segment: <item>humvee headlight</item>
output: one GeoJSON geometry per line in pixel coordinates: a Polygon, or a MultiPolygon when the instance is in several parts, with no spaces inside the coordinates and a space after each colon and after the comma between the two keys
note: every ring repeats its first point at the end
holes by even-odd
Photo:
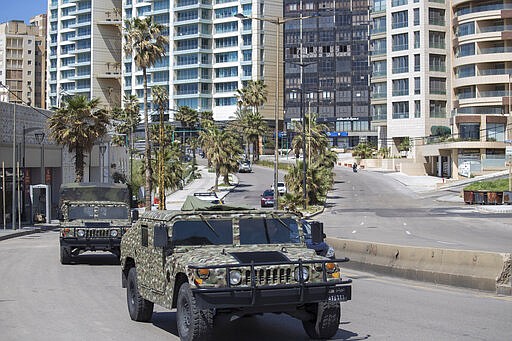
{"type": "Polygon", "coordinates": [[[210,274],[210,270],[208,269],[197,269],[197,274],[199,278],[203,279],[203,280],[208,278],[210,274]]]}
{"type": "Polygon", "coordinates": [[[81,229],[80,228],[77,232],[77,236],[80,237],[84,237],[85,235],[85,230],[81,229]]]}
{"type": "Polygon", "coordinates": [[[232,285],[236,285],[240,284],[242,276],[240,271],[238,270],[231,270],[230,273],[230,284],[232,285]]]}
{"type": "MultiPolygon", "coordinates": [[[[307,281],[309,277],[308,268],[306,267],[302,267],[302,272],[300,276],[301,277],[303,281],[307,281]]],[[[299,279],[299,274],[300,272],[299,267],[296,267],[294,271],[294,278],[297,282],[301,281],[299,279]]]]}
{"type": "Polygon", "coordinates": [[[117,237],[118,235],[118,231],[116,230],[110,230],[110,236],[113,237],[117,237]]]}
{"type": "Polygon", "coordinates": [[[327,272],[329,273],[333,273],[336,269],[336,265],[333,263],[326,263],[325,266],[327,272]]]}

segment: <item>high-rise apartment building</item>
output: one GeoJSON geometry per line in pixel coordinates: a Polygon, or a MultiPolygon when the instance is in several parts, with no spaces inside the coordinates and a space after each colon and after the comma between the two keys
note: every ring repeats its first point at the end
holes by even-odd
{"type": "MultiPolygon", "coordinates": [[[[271,19],[282,15],[282,1],[243,0],[239,1],[225,0],[206,1],[202,0],[164,0],[146,1],[124,0],[123,5],[123,19],[129,19],[136,16],[152,16],[153,21],[168,27],[164,34],[168,36],[170,43],[166,55],[153,67],[148,70],[148,86],[159,85],[167,88],[170,99],[169,108],[175,110],[184,105],[199,111],[213,111],[215,121],[233,120],[237,107],[236,89],[241,89],[249,80],[263,80],[267,87],[267,103],[259,109],[264,118],[274,120],[275,89],[276,83],[276,24],[256,19],[271,19]],[[239,12],[248,18],[242,19],[235,17],[239,12]]],[[[128,56],[123,56],[123,89],[125,94],[136,94],[143,103],[143,82],[142,71],[137,69],[132,59],[128,56]]]]}
{"type": "Polygon", "coordinates": [[[88,98],[99,98],[101,104],[106,107],[119,106],[121,102],[121,69],[122,41],[121,0],[48,0],[48,17],[47,86],[47,107],[58,107],[63,96],[79,94],[84,95],[88,98]]]}
{"type": "Polygon", "coordinates": [[[449,96],[450,82],[449,72],[450,66],[450,57],[449,2],[444,0],[374,0],[371,9],[372,28],[371,32],[372,98],[371,104],[373,124],[378,130],[378,147],[391,148],[392,155],[397,155],[404,140],[408,137],[412,147],[416,141],[430,135],[432,126],[449,126],[450,110],[449,96]]]}
{"type": "Polygon", "coordinates": [[[38,69],[36,65],[40,57],[36,53],[39,47],[37,43],[42,41],[36,26],[28,25],[22,21],[15,20],[0,24],[0,82],[9,87],[9,94],[4,90],[2,96],[4,100],[14,103],[21,103],[38,106],[41,102],[36,97],[36,73],[38,69]]]}
{"type": "Polygon", "coordinates": [[[35,94],[35,106],[41,108],[46,108],[46,47],[47,25],[47,14],[40,14],[30,19],[30,24],[36,27],[38,31],[35,42],[35,84],[34,88],[35,94]]]}
{"type": "Polygon", "coordinates": [[[344,148],[353,147],[364,141],[376,143],[376,132],[371,130],[370,111],[369,55],[368,46],[369,13],[367,0],[284,0],[284,14],[286,22],[284,30],[284,62],[285,122],[289,130],[293,120],[300,120],[302,115],[309,112],[317,114],[317,121],[327,125],[329,129],[328,134],[331,145],[344,148]]]}

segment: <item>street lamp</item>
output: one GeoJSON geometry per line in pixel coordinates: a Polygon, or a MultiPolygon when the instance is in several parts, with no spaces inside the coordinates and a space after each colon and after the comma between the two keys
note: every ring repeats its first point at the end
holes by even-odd
{"type": "Polygon", "coordinates": [[[275,124],[275,128],[274,135],[275,133],[274,164],[274,208],[278,209],[279,194],[277,190],[278,178],[278,168],[279,158],[278,141],[279,131],[278,127],[279,97],[279,81],[280,71],[279,52],[280,26],[290,21],[299,20],[301,21],[301,34],[302,32],[302,19],[306,19],[314,16],[302,16],[295,18],[290,18],[276,17],[272,18],[252,17],[254,16],[248,17],[242,13],[238,13],[234,16],[240,19],[252,19],[273,24],[276,25],[276,73],[275,96],[274,114],[275,124]]]}
{"type": "Polygon", "coordinates": [[[45,133],[43,132],[39,132],[34,134],[36,139],[37,143],[41,145],[41,154],[40,173],[40,183],[43,184],[45,183],[44,164],[44,141],[45,133]]]}
{"type": "Polygon", "coordinates": [[[107,147],[103,144],[102,143],[99,147],[100,155],[100,183],[103,183],[104,181],[104,155],[107,147]]]}

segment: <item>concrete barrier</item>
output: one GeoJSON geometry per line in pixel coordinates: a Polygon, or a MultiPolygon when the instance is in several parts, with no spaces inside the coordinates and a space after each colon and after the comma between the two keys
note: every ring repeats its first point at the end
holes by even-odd
{"type": "Polygon", "coordinates": [[[388,275],[407,278],[415,280],[495,292],[500,294],[511,295],[512,275],[512,258],[510,253],[499,253],[465,250],[461,250],[421,247],[415,247],[333,238],[327,238],[327,242],[335,249],[338,256],[350,258],[350,262],[343,265],[348,268],[381,273],[388,275]]]}

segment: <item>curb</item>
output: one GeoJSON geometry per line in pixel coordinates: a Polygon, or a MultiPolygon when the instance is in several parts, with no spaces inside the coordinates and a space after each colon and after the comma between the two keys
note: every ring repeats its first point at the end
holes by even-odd
{"type": "Polygon", "coordinates": [[[337,253],[351,259],[344,267],[365,271],[374,272],[391,276],[405,278],[413,280],[493,292],[503,295],[512,295],[512,253],[489,252],[468,250],[442,249],[438,248],[405,246],[336,238],[327,238],[327,242],[335,249],[337,253]]]}
{"type": "Polygon", "coordinates": [[[37,226],[32,229],[18,230],[14,232],[8,234],[2,235],[0,235],[0,241],[14,238],[22,236],[40,233],[56,229],[58,226],[37,226]]]}

